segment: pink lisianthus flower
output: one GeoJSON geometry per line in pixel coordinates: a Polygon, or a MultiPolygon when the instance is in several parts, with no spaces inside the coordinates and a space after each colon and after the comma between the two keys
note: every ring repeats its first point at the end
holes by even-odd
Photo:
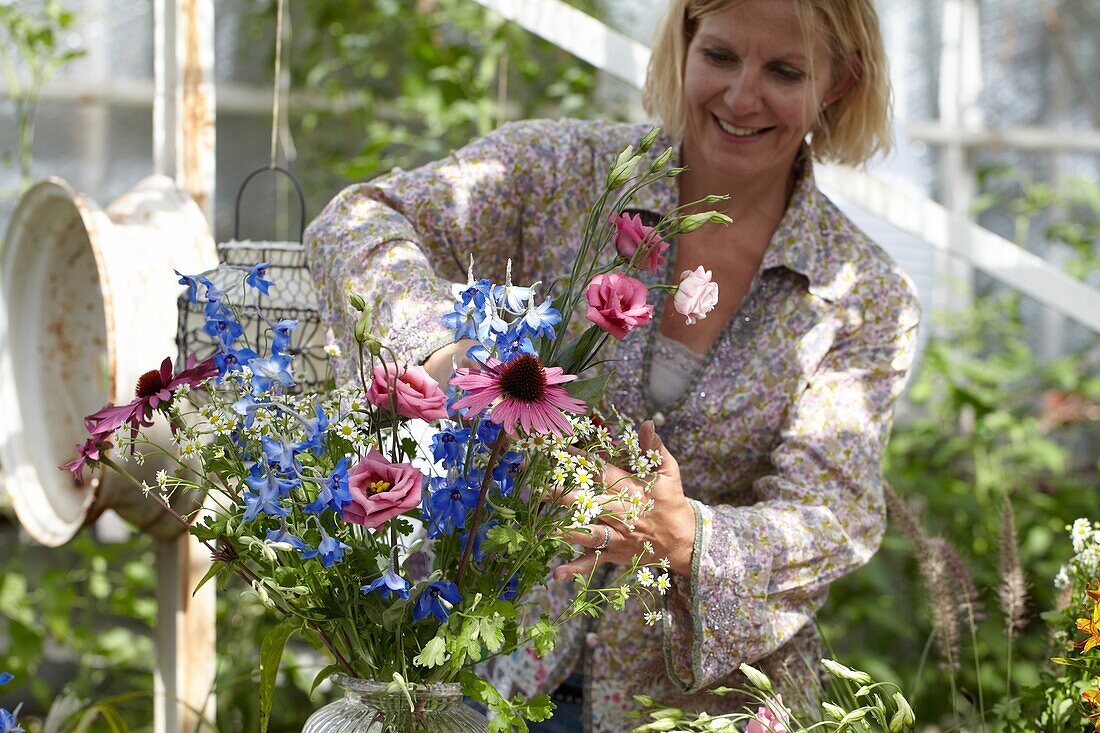
{"type": "Polygon", "coordinates": [[[376,529],[389,520],[419,505],[421,501],[423,476],[415,466],[406,463],[392,464],[373,446],[365,457],[348,470],[348,488],[353,501],[343,507],[342,514],[344,521],[361,525],[369,529],[376,529]]]}
{"type": "Polygon", "coordinates": [[[746,729],[746,733],[789,733],[789,716],[787,711],[783,706],[781,696],[777,695],[774,699],[767,700],[765,705],[759,707],[754,716],[749,722],[746,729]]]}
{"type": "Polygon", "coordinates": [[[374,378],[365,395],[368,402],[384,410],[395,408],[397,414],[406,418],[428,420],[445,419],[448,415],[446,408],[446,396],[437,383],[422,366],[397,367],[392,364],[377,364],[374,369],[374,378]]]}
{"type": "Polygon", "coordinates": [[[465,390],[465,395],[454,403],[454,410],[469,409],[468,417],[479,414],[494,404],[489,420],[502,426],[509,435],[516,435],[518,425],[527,435],[553,433],[567,435],[572,433],[572,427],[564,411],[583,414],[587,408],[586,403],[569,395],[560,385],[576,379],[575,375],[566,375],[560,367],[544,367],[534,355],[523,353],[504,363],[490,357],[484,369],[459,368],[450,384],[465,390]]]}
{"type": "Polygon", "coordinates": [[[707,314],[718,304],[718,285],[712,281],[712,273],[700,266],[693,271],[685,270],[681,275],[681,280],[674,298],[674,308],[686,317],[688,325],[692,325],[698,320],[704,319],[707,314]]]}
{"type": "Polygon", "coordinates": [[[665,259],[662,255],[669,247],[654,229],[643,224],[640,215],[631,215],[624,212],[617,217],[610,219],[616,228],[614,242],[617,252],[627,261],[631,261],[640,246],[644,247],[639,259],[635,264],[640,267],[645,267],[656,273],[659,267],[665,263],[665,259]]]}
{"type": "Polygon", "coordinates": [[[622,339],[631,329],[651,322],[653,313],[653,306],[647,303],[648,290],[645,284],[635,278],[619,273],[610,273],[595,276],[586,289],[584,294],[587,301],[586,318],[617,339],[622,339]]]}

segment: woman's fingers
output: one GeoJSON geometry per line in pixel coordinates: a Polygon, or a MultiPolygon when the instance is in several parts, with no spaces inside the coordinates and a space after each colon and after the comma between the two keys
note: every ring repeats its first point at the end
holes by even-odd
{"type": "Polygon", "coordinates": [[[619,537],[618,533],[610,526],[606,524],[591,524],[571,531],[562,535],[563,539],[569,543],[592,549],[598,549],[603,550],[619,537]]]}
{"type": "Polygon", "coordinates": [[[566,580],[571,578],[577,574],[586,575],[591,572],[598,562],[594,551],[589,551],[580,557],[559,566],[553,570],[553,578],[557,581],[566,580]]]}

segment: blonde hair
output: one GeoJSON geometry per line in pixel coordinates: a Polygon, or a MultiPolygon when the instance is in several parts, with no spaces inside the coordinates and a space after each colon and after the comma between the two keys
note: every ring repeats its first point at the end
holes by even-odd
{"type": "MultiPolygon", "coordinates": [[[[819,113],[811,129],[810,151],[814,159],[861,166],[879,153],[887,154],[893,145],[890,124],[891,92],[886,55],[873,0],[792,0],[796,5],[804,39],[812,48],[815,19],[819,19],[826,32],[825,41],[833,63],[834,82],[838,82],[845,71],[851,74],[854,82],[845,94],[819,113]]],[[[701,18],[739,0],[669,0],[668,10],[656,32],[642,100],[647,112],[660,120],[666,132],[681,138],[687,122],[683,101],[683,78],[687,48],[701,18]]]]}

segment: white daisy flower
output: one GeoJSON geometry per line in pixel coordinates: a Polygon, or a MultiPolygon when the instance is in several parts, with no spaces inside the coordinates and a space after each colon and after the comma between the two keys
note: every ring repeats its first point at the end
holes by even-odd
{"type": "Polygon", "coordinates": [[[663,611],[649,611],[644,614],[644,617],[646,625],[650,626],[654,625],[663,619],[663,611]]]}
{"type": "Polygon", "coordinates": [[[591,472],[583,468],[579,468],[574,471],[573,476],[575,482],[577,486],[584,490],[591,489],[594,485],[593,476],[591,472]]]}
{"type": "Polygon", "coordinates": [[[178,449],[180,458],[190,458],[197,457],[201,451],[201,447],[197,438],[185,438],[179,442],[178,449]]]}
{"type": "Polygon", "coordinates": [[[162,469],[157,471],[155,475],[155,479],[157,484],[160,488],[165,488],[167,484],[168,480],[168,475],[166,470],[162,469]]]}
{"type": "Polygon", "coordinates": [[[335,344],[326,344],[324,347],[324,353],[330,357],[337,358],[341,357],[341,350],[339,346],[335,344]]]}
{"type": "Polygon", "coordinates": [[[1090,520],[1083,518],[1077,518],[1069,529],[1074,553],[1081,553],[1085,548],[1086,542],[1092,537],[1093,533],[1090,520]]]}
{"type": "Polygon", "coordinates": [[[672,585],[668,574],[664,573],[656,578],[656,588],[661,595],[665,595],[672,585]]]}
{"type": "Polygon", "coordinates": [[[637,573],[637,579],[639,584],[644,587],[653,587],[655,580],[652,570],[648,567],[644,567],[637,573]]]}

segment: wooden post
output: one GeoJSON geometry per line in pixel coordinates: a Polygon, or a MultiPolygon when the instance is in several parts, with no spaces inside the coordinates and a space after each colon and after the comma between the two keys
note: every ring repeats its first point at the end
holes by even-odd
{"type": "MultiPolygon", "coordinates": [[[[971,152],[961,141],[961,131],[981,128],[982,116],[979,97],[981,89],[980,34],[978,0],[944,0],[939,88],[939,110],[941,123],[956,134],[941,148],[940,167],[940,198],[945,207],[966,218],[975,194],[976,181],[971,152]]],[[[973,302],[973,272],[968,264],[943,252],[936,251],[936,286],[933,308],[947,312],[967,309],[973,302]]],[[[956,218],[957,225],[951,236],[966,250],[969,231],[956,218]]]]}
{"type": "MultiPolygon", "coordinates": [[[[155,0],[155,26],[154,163],[157,172],[175,178],[177,185],[197,202],[214,231],[214,148],[214,20],[212,0],[155,0]]],[[[216,596],[213,582],[192,596],[192,591],[211,565],[207,551],[187,533],[173,540],[156,542],[158,620],[155,636],[156,651],[154,733],[193,733],[201,728],[202,719],[213,722],[216,701],[213,692],[216,669],[216,596]]]]}

